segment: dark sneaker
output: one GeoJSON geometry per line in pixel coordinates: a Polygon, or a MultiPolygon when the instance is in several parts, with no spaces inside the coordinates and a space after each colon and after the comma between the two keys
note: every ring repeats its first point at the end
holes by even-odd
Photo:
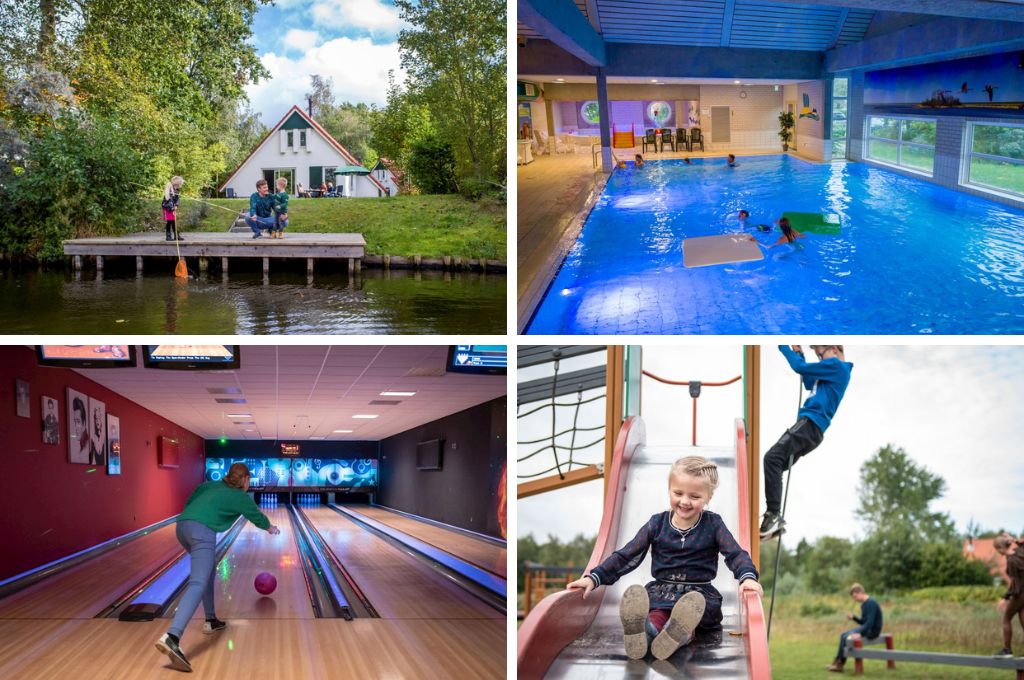
{"type": "Polygon", "coordinates": [[[261,237],[261,233],[259,232],[255,232],[252,237],[253,239],[257,239],[261,237]]]}
{"type": "Polygon", "coordinates": [[[1013,652],[1008,648],[1004,648],[992,656],[994,658],[1013,658],[1013,652]]]}
{"type": "Polygon", "coordinates": [[[826,670],[830,672],[834,672],[841,673],[844,671],[845,660],[841,660],[837,658],[832,661],[832,663],[826,666],[826,670]]]}
{"type": "Polygon", "coordinates": [[[183,236],[180,234],[176,234],[176,237],[178,241],[183,241],[185,240],[183,236]]]}
{"type": "Polygon", "coordinates": [[[175,669],[186,672],[192,672],[192,668],[188,660],[180,649],[177,638],[166,632],[163,637],[156,642],[156,648],[162,653],[166,654],[170,659],[172,665],[175,669]]]}
{"type": "Polygon", "coordinates": [[[202,630],[202,633],[208,635],[218,631],[223,630],[226,626],[226,622],[220,620],[215,618],[216,619],[207,619],[204,623],[202,630]]]}
{"type": "Polygon", "coordinates": [[[620,603],[620,618],[623,628],[625,650],[627,655],[631,659],[642,659],[647,653],[648,640],[645,628],[646,621],[649,613],[649,598],[645,588],[639,585],[633,585],[627,588],[620,603]]]}
{"type": "Polygon", "coordinates": [[[687,644],[692,640],[696,628],[702,619],[706,604],[704,596],[700,592],[692,591],[683,595],[674,605],[669,619],[658,635],[651,643],[651,652],[656,658],[661,660],[668,659],[681,646],[687,644]]]}
{"type": "Polygon", "coordinates": [[[165,240],[168,241],[173,241],[174,239],[173,235],[169,232],[167,232],[166,235],[165,240]]]}
{"type": "Polygon", "coordinates": [[[763,517],[759,532],[761,540],[768,540],[775,537],[780,536],[785,532],[785,521],[776,513],[770,512],[766,512],[763,517]]]}

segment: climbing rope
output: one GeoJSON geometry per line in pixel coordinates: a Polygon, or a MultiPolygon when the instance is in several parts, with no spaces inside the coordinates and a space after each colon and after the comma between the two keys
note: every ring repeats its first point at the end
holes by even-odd
{"type": "MultiPolygon", "coordinates": [[[[779,572],[782,544],[782,529],[784,526],[789,489],[793,464],[793,455],[790,454],[784,490],[784,495],[779,522],[780,532],[777,537],[777,546],[772,583],[770,604],[766,634],[766,638],[770,640],[770,636],[777,584],[779,580],[779,572]]],[[[798,413],[803,401],[802,395],[803,389],[803,377],[798,375],[799,388],[798,397],[798,413]]]]}

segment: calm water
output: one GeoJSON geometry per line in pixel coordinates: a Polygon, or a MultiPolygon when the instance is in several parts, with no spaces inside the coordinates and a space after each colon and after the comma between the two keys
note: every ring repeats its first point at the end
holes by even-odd
{"type": "Polygon", "coordinates": [[[937,333],[947,334],[1024,333],[1024,212],[859,163],[811,164],[786,156],[740,158],[738,167],[729,169],[723,159],[697,159],[691,167],[679,161],[653,161],[640,170],[616,171],[530,323],[529,333],[683,333],[692,334],[831,333],[854,334],[937,333]],[[749,232],[762,242],[775,242],[780,233],[760,234],[753,225],[774,222],[785,211],[839,214],[843,226],[841,235],[809,234],[795,244],[768,249],[762,261],[684,269],[681,245],[685,238],[742,231],[734,216],[743,207],[751,212],[749,232]]]}
{"type": "Polygon", "coordinates": [[[115,276],[109,269],[101,281],[87,270],[77,282],[69,273],[48,271],[0,274],[0,333],[73,334],[115,333],[218,334],[466,334],[504,334],[506,326],[506,279],[505,275],[431,272],[365,270],[351,285],[344,273],[317,274],[312,285],[307,285],[306,273],[272,272],[266,286],[260,273],[232,271],[225,283],[218,273],[185,282],[175,281],[171,270],[156,272],[162,265],[146,263],[152,270],[137,279],[133,270],[115,276]]]}

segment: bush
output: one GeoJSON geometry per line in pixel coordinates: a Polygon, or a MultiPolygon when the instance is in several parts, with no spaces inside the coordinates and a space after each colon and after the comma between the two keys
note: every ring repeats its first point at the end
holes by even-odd
{"type": "Polygon", "coordinates": [[[429,136],[414,142],[411,148],[408,170],[414,185],[424,194],[438,194],[455,193],[457,189],[455,174],[456,161],[451,145],[434,136],[429,136]]]}
{"type": "Polygon", "coordinates": [[[926,588],[913,591],[910,595],[915,599],[962,604],[972,603],[990,604],[995,602],[1002,597],[1005,592],[1005,587],[988,585],[971,585],[967,586],[951,586],[926,588]]]}
{"type": "Polygon", "coordinates": [[[955,586],[990,585],[992,580],[987,563],[976,560],[968,560],[956,544],[927,544],[922,551],[922,564],[915,578],[916,585],[923,587],[938,586],[955,586]]]}

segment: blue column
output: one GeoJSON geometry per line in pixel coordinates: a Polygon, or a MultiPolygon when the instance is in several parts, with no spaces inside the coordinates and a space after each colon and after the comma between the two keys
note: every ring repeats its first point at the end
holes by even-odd
{"type": "Polygon", "coordinates": [[[607,78],[603,69],[599,69],[597,77],[597,91],[600,121],[601,165],[603,172],[611,172],[613,167],[612,158],[610,123],[610,110],[607,91],[607,78]]]}

